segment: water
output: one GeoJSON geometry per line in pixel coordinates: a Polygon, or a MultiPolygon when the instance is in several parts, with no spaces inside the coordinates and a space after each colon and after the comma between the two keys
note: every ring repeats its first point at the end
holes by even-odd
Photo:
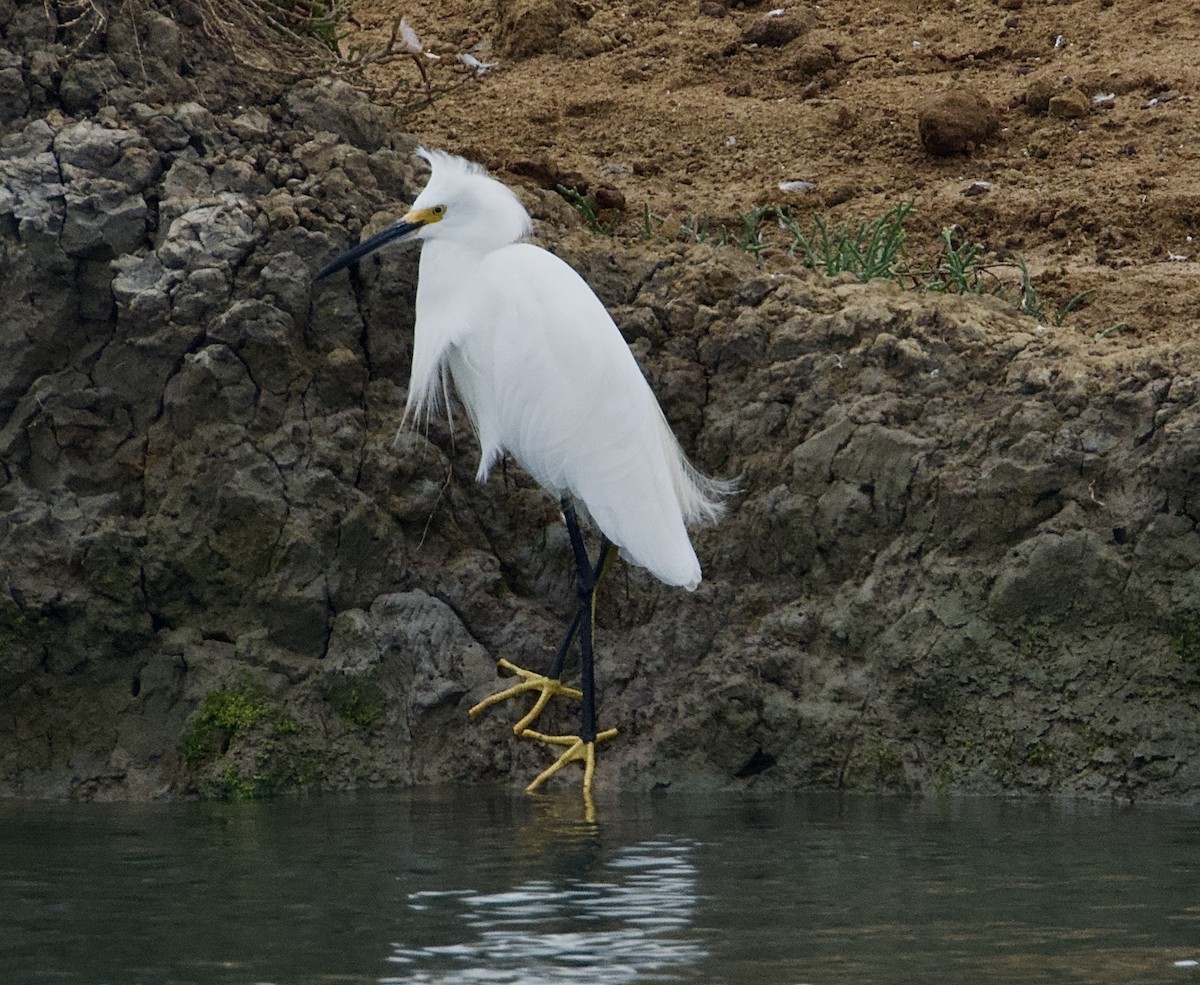
{"type": "Polygon", "coordinates": [[[82,805],[0,802],[0,985],[222,985],[340,983],[537,985],[684,982],[693,985],[839,985],[843,983],[1200,983],[1200,949],[1200,815],[1186,809],[1120,808],[981,800],[930,803],[821,796],[621,797],[600,801],[598,824],[585,823],[576,794],[531,798],[507,791],[474,788],[290,799],[244,804],[82,805]]]}

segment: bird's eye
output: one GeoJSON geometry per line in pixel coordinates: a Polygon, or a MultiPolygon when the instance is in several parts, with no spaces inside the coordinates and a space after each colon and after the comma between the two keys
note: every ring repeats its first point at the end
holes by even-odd
{"type": "Polygon", "coordinates": [[[444,215],[446,211],[446,207],[443,205],[439,205],[434,207],[430,210],[432,214],[439,217],[444,215]]]}

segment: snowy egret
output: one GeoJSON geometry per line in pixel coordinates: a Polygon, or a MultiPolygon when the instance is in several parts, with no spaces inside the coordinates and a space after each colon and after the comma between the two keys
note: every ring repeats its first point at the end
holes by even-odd
{"type": "Polygon", "coordinates": [[[695,590],[702,575],[686,526],[717,520],[731,485],[702,476],[686,459],[635,359],[600,300],[572,268],[551,253],[523,241],[531,231],[531,218],[514,193],[475,164],[445,153],[421,149],[418,153],[432,168],[430,179],[405,216],[334,260],[316,275],[320,280],[394,241],[421,240],[415,335],[406,417],[419,417],[449,399],[451,383],[477,432],[481,450],[477,479],[482,483],[505,451],[561,504],[575,560],[579,608],[545,675],[499,661],[521,680],[470,709],[472,717],[500,701],[528,692],[539,692],[533,707],[513,726],[516,735],[566,748],[529,786],[531,792],[572,761],[584,764],[584,793],[589,796],[595,767],[595,744],[616,735],[616,729],[597,730],[593,657],[596,584],[616,552],[669,585],[695,590]],[[578,735],[548,735],[530,728],[554,695],[582,701],[578,735]],[[602,533],[596,563],[589,561],[574,505],[581,503],[602,533]],[[561,681],[566,652],[577,635],[581,651],[581,688],[568,688],[561,681]]]}

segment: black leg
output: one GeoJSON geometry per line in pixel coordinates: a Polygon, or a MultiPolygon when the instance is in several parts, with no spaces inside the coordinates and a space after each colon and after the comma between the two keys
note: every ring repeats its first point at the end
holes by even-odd
{"type": "Polygon", "coordinates": [[[562,675],[565,658],[571,644],[578,635],[585,611],[582,605],[577,611],[546,673],[547,678],[560,679],[562,675]]]}
{"type": "Polygon", "coordinates": [[[562,505],[576,563],[576,577],[579,606],[546,675],[542,676],[500,659],[499,665],[515,674],[520,680],[505,689],[482,700],[468,711],[472,718],[499,702],[533,691],[539,692],[534,705],[513,727],[514,733],[524,738],[567,749],[526,788],[530,792],[536,791],[551,777],[571,763],[580,762],[584,768],[583,791],[590,821],[592,810],[590,796],[594,773],[596,745],[617,736],[617,728],[597,732],[593,643],[595,614],[595,589],[607,566],[617,552],[615,545],[603,536],[595,565],[589,562],[576,514],[569,500],[565,496],[562,505]],[[549,735],[530,728],[555,695],[582,701],[580,735],[549,735]],[[577,635],[580,639],[582,654],[582,677],[581,690],[562,685],[561,677],[567,651],[577,635]]]}
{"type": "MultiPolygon", "coordinates": [[[[581,596],[581,603],[559,646],[546,674],[550,679],[561,679],[566,656],[571,644],[579,633],[582,623],[590,611],[590,606],[585,604],[581,596]]],[[[600,547],[595,564],[591,569],[591,580],[593,591],[609,562],[613,546],[607,538],[602,536],[600,547]]],[[[579,533],[578,521],[570,501],[564,498],[561,502],[564,518],[568,518],[567,525],[578,567],[579,552],[575,547],[575,535],[579,534],[579,542],[582,546],[582,537],[579,533]],[[571,533],[573,527],[575,534],[571,533]]],[[[579,581],[577,569],[577,586],[579,581]]]]}
{"type": "Polygon", "coordinates": [[[595,568],[589,561],[575,512],[568,499],[562,501],[563,512],[576,561],[577,584],[580,606],[547,676],[560,677],[566,651],[574,635],[579,634],[581,646],[581,681],[582,701],[580,739],[585,743],[593,743],[596,737],[595,692],[593,647],[595,604],[595,588],[614,547],[607,539],[603,539],[595,568]]]}

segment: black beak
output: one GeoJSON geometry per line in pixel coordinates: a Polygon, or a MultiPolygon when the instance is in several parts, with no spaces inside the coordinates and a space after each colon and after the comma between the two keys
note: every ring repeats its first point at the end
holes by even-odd
{"type": "Polygon", "coordinates": [[[343,254],[319,271],[313,280],[320,280],[354,263],[366,255],[395,240],[399,239],[420,228],[424,223],[407,221],[402,219],[390,225],[383,230],[343,254]]]}

